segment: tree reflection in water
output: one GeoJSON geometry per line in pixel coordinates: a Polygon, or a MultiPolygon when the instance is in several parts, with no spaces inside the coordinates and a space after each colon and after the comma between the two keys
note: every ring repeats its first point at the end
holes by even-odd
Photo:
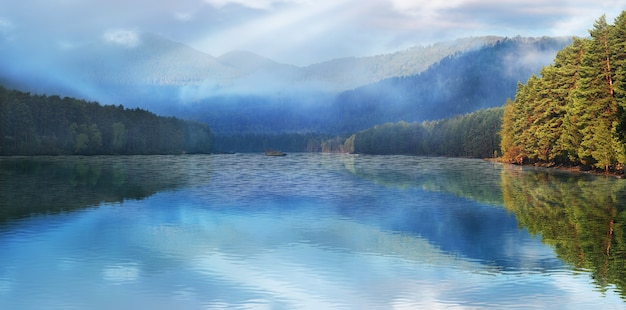
{"type": "Polygon", "coordinates": [[[175,189],[208,181],[212,170],[210,157],[198,155],[176,156],[165,155],[161,156],[45,156],[23,157],[5,157],[0,159],[0,224],[12,219],[21,218],[36,214],[47,214],[80,209],[106,202],[121,202],[127,199],[141,200],[161,191],[175,189]]]}
{"type": "Polygon", "coordinates": [[[541,235],[543,242],[552,246],[559,258],[579,269],[591,272],[595,284],[602,291],[606,291],[610,285],[616,285],[622,297],[626,297],[626,224],[626,181],[609,177],[565,173],[539,169],[530,171],[512,166],[506,166],[502,171],[502,188],[505,209],[516,214],[519,225],[527,228],[530,233],[541,235]]]}

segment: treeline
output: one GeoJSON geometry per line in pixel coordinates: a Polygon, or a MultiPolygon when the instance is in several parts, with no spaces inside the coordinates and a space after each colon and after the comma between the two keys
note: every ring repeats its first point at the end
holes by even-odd
{"type": "Polygon", "coordinates": [[[344,149],[349,152],[367,154],[397,154],[443,156],[457,157],[490,158],[496,156],[500,143],[499,130],[500,132],[503,108],[491,108],[448,119],[418,123],[411,123],[403,122],[383,124],[357,133],[348,138],[344,145],[344,149]]]}
{"type": "Polygon", "coordinates": [[[533,76],[524,84],[519,84],[514,101],[508,101],[505,107],[501,134],[503,159],[507,161],[519,163],[539,163],[563,165],[579,165],[607,170],[623,170],[626,163],[626,114],[624,110],[626,106],[626,10],[615,19],[614,25],[608,25],[604,16],[596,21],[588,39],[576,39],[558,53],[552,65],[543,68],[540,73],[541,77],[533,76]]]}
{"type": "Polygon", "coordinates": [[[331,137],[327,135],[311,133],[256,134],[248,133],[250,134],[238,134],[223,136],[216,136],[214,145],[217,152],[241,152],[245,153],[256,152],[262,152],[272,150],[279,150],[287,152],[319,152],[330,153],[347,152],[344,148],[345,137],[331,137]]]}
{"type": "MultiPolygon", "coordinates": [[[[421,73],[411,76],[391,78],[339,93],[287,90],[284,94],[264,95],[226,95],[207,98],[196,103],[169,110],[165,104],[160,107],[162,113],[175,113],[181,117],[208,122],[216,135],[236,135],[248,133],[265,134],[275,134],[287,132],[315,132],[331,135],[348,136],[356,132],[389,122],[395,123],[399,121],[418,122],[448,118],[486,108],[502,106],[505,98],[514,98],[518,81],[523,81],[533,74],[537,74],[542,67],[550,63],[558,51],[570,43],[572,39],[558,38],[526,38],[516,37],[499,39],[477,49],[465,50],[444,58],[421,73]]],[[[355,71],[348,70],[353,77],[355,71]]]]}
{"type": "Polygon", "coordinates": [[[12,90],[0,86],[0,155],[36,155],[79,154],[83,155],[104,154],[159,154],[204,153],[212,151],[213,135],[207,124],[187,121],[171,117],[161,117],[143,109],[127,109],[122,106],[107,105],[102,106],[97,103],[66,97],[38,95],[12,90]]]}
{"type": "Polygon", "coordinates": [[[329,126],[330,132],[343,133],[352,133],[385,123],[403,120],[409,122],[418,122],[448,118],[473,112],[482,109],[502,106],[504,98],[515,96],[517,82],[537,73],[558,51],[572,41],[567,39],[545,37],[532,39],[516,37],[503,39],[479,49],[447,57],[418,75],[392,78],[338,94],[333,103],[328,117],[334,121],[329,126]]]}

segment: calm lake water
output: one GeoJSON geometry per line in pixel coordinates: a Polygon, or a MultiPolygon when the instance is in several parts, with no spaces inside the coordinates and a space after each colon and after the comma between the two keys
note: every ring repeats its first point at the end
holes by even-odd
{"type": "Polygon", "coordinates": [[[285,157],[269,157],[258,154],[225,155],[52,157],[0,157],[0,309],[204,309],[227,308],[293,309],[486,308],[626,308],[626,180],[510,166],[478,160],[395,156],[367,156],[319,154],[290,154],[285,157]]]}

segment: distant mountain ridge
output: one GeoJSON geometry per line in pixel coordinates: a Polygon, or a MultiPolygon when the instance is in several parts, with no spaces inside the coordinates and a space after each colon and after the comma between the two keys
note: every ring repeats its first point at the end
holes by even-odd
{"type": "Polygon", "coordinates": [[[455,54],[474,50],[483,46],[495,43],[504,38],[495,36],[484,36],[480,37],[471,37],[459,39],[453,41],[441,42],[428,46],[417,46],[404,50],[389,54],[361,57],[340,58],[310,65],[303,68],[307,76],[312,76],[332,82],[338,91],[348,90],[394,77],[404,77],[418,74],[426,70],[432,65],[444,58],[455,54]]]}
{"type": "Polygon", "coordinates": [[[542,67],[551,63],[557,52],[572,40],[564,38],[503,38],[492,43],[469,51],[447,56],[421,73],[403,77],[393,77],[345,91],[328,95],[320,94],[275,98],[268,96],[236,96],[208,98],[188,108],[200,120],[207,121],[218,135],[230,135],[242,133],[323,132],[331,134],[348,134],[388,122],[418,122],[448,118],[486,108],[502,106],[508,98],[514,97],[518,82],[527,80],[532,74],[537,74],[542,67]]]}
{"type": "Polygon", "coordinates": [[[385,55],[336,59],[304,67],[282,64],[247,51],[234,51],[215,57],[155,34],[142,34],[135,45],[129,46],[101,41],[65,50],[57,50],[46,57],[34,57],[35,65],[17,62],[10,54],[19,50],[0,46],[0,79],[8,87],[39,93],[78,97],[102,103],[144,108],[161,115],[173,115],[208,123],[216,134],[300,132],[350,133],[386,122],[433,120],[471,112],[477,109],[502,105],[508,97],[514,96],[517,82],[527,80],[530,75],[538,73],[542,66],[550,64],[559,50],[571,41],[566,38],[506,38],[491,36],[468,38],[409,49],[385,55]]]}
{"type": "Polygon", "coordinates": [[[339,132],[353,132],[388,122],[406,121],[411,122],[418,122],[448,118],[476,111],[480,109],[503,106],[507,98],[514,98],[518,82],[524,81],[534,74],[538,74],[542,67],[552,62],[557,52],[569,43],[571,39],[546,37],[540,38],[530,38],[516,37],[502,39],[474,50],[446,57],[419,74],[403,77],[394,77],[341,93],[337,97],[333,105],[334,115],[352,115],[340,121],[334,122],[339,132]]]}
{"type": "MultiPolygon", "coordinates": [[[[178,87],[178,94],[170,94],[170,100],[181,101],[194,101],[213,96],[228,94],[246,94],[250,95],[282,93],[292,90],[298,91],[309,90],[328,92],[338,92],[355,88],[388,78],[414,75],[423,71],[443,58],[454,54],[468,51],[497,41],[502,38],[491,36],[466,38],[424,47],[416,47],[390,54],[365,57],[341,58],[301,67],[280,63],[248,51],[234,51],[215,57],[155,34],[144,33],[139,36],[137,45],[132,47],[120,45],[102,40],[70,49],[52,50],[51,54],[37,65],[42,70],[24,71],[11,55],[11,48],[0,49],[0,54],[5,53],[4,61],[0,60],[0,64],[9,69],[0,73],[0,79],[19,81],[19,89],[66,95],[86,95],[81,89],[72,90],[74,84],[93,89],[103,86],[111,88],[121,88],[124,95],[128,88],[178,87]],[[37,85],[29,85],[30,80],[38,80],[37,85]],[[63,91],[55,93],[55,87],[63,91]],[[184,96],[190,93],[194,96],[184,96]]],[[[124,97],[102,96],[96,93],[88,98],[103,101],[109,100],[127,104],[124,97]]]]}

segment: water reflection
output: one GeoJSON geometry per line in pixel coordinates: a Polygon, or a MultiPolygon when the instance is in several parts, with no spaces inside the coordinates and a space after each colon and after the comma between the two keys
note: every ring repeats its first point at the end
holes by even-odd
{"type": "Polygon", "coordinates": [[[209,157],[191,156],[183,157],[169,156],[94,156],[90,157],[71,156],[40,157],[0,157],[0,223],[12,219],[25,217],[34,214],[46,214],[85,208],[105,202],[121,202],[127,199],[142,199],[161,191],[172,190],[182,187],[205,183],[209,180],[212,169],[209,157]]]}
{"type": "Polygon", "coordinates": [[[476,201],[496,205],[502,205],[502,198],[499,172],[501,164],[474,159],[409,156],[361,156],[347,156],[343,158],[345,168],[358,176],[386,186],[402,188],[419,188],[430,191],[444,192],[476,201]]]}
{"type": "MultiPolygon", "coordinates": [[[[557,270],[563,268],[563,263],[554,258],[550,249],[536,246],[533,239],[526,230],[520,230],[514,215],[501,208],[500,164],[471,159],[429,158],[425,157],[362,156],[348,159],[347,166],[355,175],[398,190],[389,190],[393,195],[410,200],[410,195],[420,199],[409,204],[388,204],[391,198],[377,208],[387,214],[384,218],[376,217],[370,223],[386,229],[422,237],[443,250],[472,260],[481,262],[494,270],[520,272],[539,272],[557,270]]],[[[360,207],[351,211],[349,216],[362,220],[367,220],[360,207]]]]}
{"type": "MultiPolygon", "coordinates": [[[[280,159],[255,154],[209,156],[49,158],[27,165],[0,163],[2,197],[46,215],[6,220],[0,231],[0,304],[9,308],[258,308],[482,308],[543,308],[547,306],[584,307],[601,303],[624,306],[612,291],[603,296],[592,290],[586,264],[573,271],[541,239],[546,236],[516,218],[525,212],[510,207],[507,188],[514,188],[520,201],[529,193],[519,188],[540,186],[512,173],[504,166],[483,161],[402,157],[293,154],[280,159]],[[4,178],[27,183],[23,196],[46,183],[41,209],[31,198],[19,198],[6,191],[19,189],[4,178]],[[47,201],[56,195],[64,198],[57,203],[47,201]],[[74,212],[59,212],[68,206],[74,206],[74,212]]],[[[614,238],[623,238],[617,227],[623,216],[619,209],[614,222],[614,238]]],[[[609,187],[618,192],[622,189],[598,183],[597,188],[609,187]]],[[[586,242],[579,242],[584,255],[586,242]]],[[[620,247],[612,243],[611,253],[620,247]]],[[[548,184],[562,181],[549,179],[548,184]]]]}
{"type": "Polygon", "coordinates": [[[536,260],[542,256],[529,249],[531,255],[525,255],[523,243],[506,233],[513,227],[518,226],[541,238],[542,242],[551,246],[561,260],[579,270],[592,272],[593,281],[602,292],[614,285],[626,299],[626,210],[626,181],[610,177],[571,173],[546,169],[503,165],[470,159],[456,159],[416,157],[403,161],[404,165],[394,165],[393,157],[344,158],[347,169],[360,177],[388,186],[402,188],[419,188],[429,191],[449,193],[472,200],[461,208],[449,208],[438,210],[438,214],[424,214],[425,209],[413,210],[400,230],[413,231],[449,251],[485,261],[493,260],[494,264],[506,270],[557,270],[560,264],[551,260],[536,260]],[[503,206],[510,216],[483,209],[477,202],[484,202],[490,205],[503,206]],[[419,227],[410,226],[413,218],[420,218],[419,227]],[[516,250],[512,259],[502,253],[510,253],[511,249],[516,250]],[[471,237],[475,242],[465,242],[471,237]]]}
{"type": "Polygon", "coordinates": [[[530,232],[541,236],[543,242],[552,246],[559,258],[578,269],[591,271],[595,284],[604,292],[611,285],[616,285],[622,296],[626,298],[626,181],[607,177],[576,174],[569,174],[541,169],[523,169],[506,165],[502,172],[502,187],[505,207],[508,211],[514,212],[521,226],[526,227],[530,232]]]}

